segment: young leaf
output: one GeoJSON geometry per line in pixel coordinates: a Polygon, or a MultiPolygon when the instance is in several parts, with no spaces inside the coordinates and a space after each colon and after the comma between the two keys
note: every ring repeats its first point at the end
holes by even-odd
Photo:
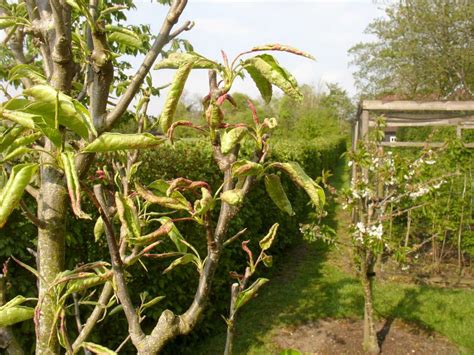
{"type": "Polygon", "coordinates": [[[71,201],[71,205],[73,212],[78,218],[85,219],[91,219],[91,216],[82,211],[81,206],[81,199],[80,184],[75,165],[75,156],[73,152],[65,152],[61,154],[61,159],[63,164],[68,190],[69,196],[71,201]]]}
{"type": "Polygon", "coordinates": [[[273,224],[266,236],[259,242],[260,247],[263,251],[268,250],[271,246],[275,238],[279,225],[280,224],[276,223],[274,224],[273,224]]]}
{"type": "Polygon", "coordinates": [[[0,138],[0,153],[8,149],[11,149],[11,145],[19,139],[17,139],[25,130],[24,126],[14,125],[5,130],[2,134],[0,138]]]}
{"type": "Polygon", "coordinates": [[[39,165],[32,163],[28,164],[20,164],[13,167],[11,174],[6,184],[0,193],[0,228],[4,226],[9,216],[17,205],[18,205],[25,189],[34,175],[35,175],[39,165]]]}
{"type": "Polygon", "coordinates": [[[266,190],[268,194],[277,207],[291,216],[294,215],[294,211],[293,211],[291,203],[288,198],[284,190],[279,176],[275,174],[270,174],[265,176],[264,181],[266,190]]]}
{"type": "Polygon", "coordinates": [[[312,179],[307,175],[298,163],[294,162],[290,162],[288,163],[274,163],[270,165],[284,171],[293,181],[296,184],[305,190],[314,205],[318,207],[322,207],[325,203],[325,197],[324,190],[312,179]]]}
{"type": "Polygon", "coordinates": [[[221,142],[221,150],[223,154],[228,154],[236,144],[240,142],[248,131],[246,127],[236,127],[226,132],[222,135],[221,142]]]}
{"type": "Polygon", "coordinates": [[[134,203],[130,198],[124,196],[120,193],[116,191],[115,198],[118,214],[121,222],[128,232],[128,237],[133,244],[133,239],[139,239],[141,235],[141,228],[140,224],[134,203]]]}
{"type": "Polygon", "coordinates": [[[0,115],[4,118],[8,120],[12,121],[22,126],[27,128],[34,129],[35,127],[35,123],[36,115],[19,111],[12,111],[8,110],[4,109],[6,110],[0,110],[0,115]]]}
{"type": "Polygon", "coordinates": [[[272,85],[260,72],[256,67],[250,64],[244,66],[244,68],[248,73],[252,79],[255,83],[261,95],[265,102],[265,103],[269,103],[271,101],[272,95],[272,85]]]}
{"type": "Polygon", "coordinates": [[[160,125],[162,130],[165,135],[173,122],[175,112],[180,98],[182,94],[186,81],[192,69],[192,62],[189,62],[182,65],[177,71],[174,77],[172,85],[169,91],[161,114],[160,119],[160,125]]]}
{"type": "Polygon", "coordinates": [[[184,265],[193,262],[195,262],[196,256],[192,254],[186,254],[181,257],[177,259],[174,260],[163,272],[163,274],[167,273],[179,265],[184,265]]]}
{"type": "Polygon", "coordinates": [[[148,133],[134,134],[108,133],[104,133],[93,141],[87,146],[84,148],[83,152],[107,152],[132,149],[143,149],[155,147],[162,143],[164,140],[156,137],[148,133]]]}
{"type": "Polygon", "coordinates": [[[105,230],[104,222],[103,221],[102,217],[99,216],[94,226],[94,232],[95,242],[97,242],[103,234],[105,230]]]}
{"type": "Polygon", "coordinates": [[[82,342],[81,345],[84,348],[98,355],[117,355],[117,353],[116,352],[105,347],[94,343],[88,342],[82,342]]]}
{"type": "Polygon", "coordinates": [[[138,49],[143,49],[143,42],[138,34],[131,30],[123,27],[111,25],[107,25],[105,29],[108,34],[108,40],[114,42],[133,48],[138,49]]]}
{"type": "Polygon", "coordinates": [[[158,303],[166,297],[164,296],[158,296],[143,304],[141,308],[144,309],[151,307],[158,303]]]}
{"type": "Polygon", "coordinates": [[[232,165],[232,175],[235,177],[256,176],[260,175],[263,171],[264,170],[262,165],[251,161],[245,160],[239,160],[232,165]]]}
{"type": "Polygon", "coordinates": [[[270,44],[259,46],[253,47],[250,52],[263,51],[282,51],[287,52],[305,57],[314,60],[316,59],[310,54],[293,47],[276,43],[277,44],[270,44]]]}
{"type": "Polygon", "coordinates": [[[2,307],[0,310],[0,327],[5,327],[27,320],[32,319],[34,315],[34,308],[21,306],[13,306],[9,307],[2,307]]]}
{"type": "Polygon", "coordinates": [[[173,191],[168,197],[167,192],[170,185],[163,180],[156,180],[148,186],[152,191],[151,191],[136,183],[136,188],[138,193],[146,200],[151,203],[155,203],[167,208],[179,210],[190,210],[191,206],[190,202],[178,191],[173,191]]]}
{"type": "Polygon", "coordinates": [[[22,78],[28,78],[35,84],[46,84],[47,82],[45,77],[37,67],[33,65],[27,64],[19,64],[10,69],[9,74],[9,80],[18,80],[22,78]]]}
{"type": "Polygon", "coordinates": [[[49,116],[49,121],[54,121],[57,106],[60,108],[58,113],[57,111],[58,123],[76,133],[83,138],[87,139],[89,134],[89,124],[83,117],[84,112],[88,112],[86,108],[79,113],[76,107],[81,104],[74,100],[70,97],[56,90],[52,87],[47,85],[36,85],[23,91],[24,95],[32,97],[36,100],[36,105],[30,105],[26,108],[28,112],[42,116],[49,116]]]}
{"type": "Polygon", "coordinates": [[[259,278],[249,287],[240,293],[236,301],[235,305],[235,309],[236,311],[246,304],[249,301],[253,298],[261,287],[262,286],[269,281],[268,279],[264,278],[259,278]]]}
{"type": "Polygon", "coordinates": [[[70,295],[74,293],[82,291],[95,286],[100,285],[107,281],[107,277],[98,275],[95,273],[86,273],[83,277],[76,279],[68,281],[66,295],[70,295]]]}
{"type": "Polygon", "coordinates": [[[277,61],[270,55],[266,54],[263,54],[246,60],[242,63],[244,68],[248,65],[252,66],[266,79],[272,84],[278,87],[293,99],[299,101],[302,99],[302,95],[298,88],[297,82],[291,74],[279,65],[277,61]]]}
{"type": "Polygon", "coordinates": [[[174,52],[169,55],[166,59],[155,65],[154,70],[163,69],[177,69],[188,63],[192,63],[192,69],[217,69],[221,66],[219,64],[204,57],[196,53],[192,52],[188,52],[184,53],[174,52]]]}
{"type": "Polygon", "coordinates": [[[225,202],[230,205],[241,205],[243,201],[244,197],[243,192],[241,189],[232,189],[234,190],[230,190],[223,192],[220,196],[221,200],[225,202]]]}
{"type": "Polygon", "coordinates": [[[19,147],[15,149],[6,154],[1,162],[4,163],[15,158],[19,156],[22,156],[32,150],[32,149],[25,147],[19,147]]]}
{"type": "Polygon", "coordinates": [[[161,217],[160,219],[159,217],[159,222],[163,225],[167,224],[171,224],[171,228],[169,232],[168,231],[168,235],[175,245],[178,251],[182,253],[186,253],[188,249],[187,245],[183,242],[184,238],[181,234],[178,229],[169,217],[161,217]]]}

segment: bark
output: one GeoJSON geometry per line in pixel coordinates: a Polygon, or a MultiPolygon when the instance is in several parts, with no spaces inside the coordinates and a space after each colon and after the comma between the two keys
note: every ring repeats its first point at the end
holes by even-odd
{"type": "Polygon", "coordinates": [[[380,350],[375,329],[374,319],[373,298],[373,293],[374,261],[370,252],[365,252],[361,259],[361,278],[364,294],[364,329],[363,350],[370,354],[379,354],[380,350]]]}
{"type": "Polygon", "coordinates": [[[67,203],[67,193],[62,173],[50,164],[52,159],[49,155],[43,154],[42,160],[41,177],[41,183],[38,202],[38,218],[47,223],[48,227],[44,229],[39,229],[37,251],[39,271],[41,277],[39,281],[39,298],[45,298],[40,310],[37,332],[37,337],[36,354],[55,354],[59,353],[59,345],[56,336],[51,337],[51,343],[49,340],[51,333],[56,331],[53,328],[53,319],[55,311],[55,306],[53,298],[49,290],[50,283],[54,280],[58,273],[64,270],[66,225],[65,222],[67,203]]]}

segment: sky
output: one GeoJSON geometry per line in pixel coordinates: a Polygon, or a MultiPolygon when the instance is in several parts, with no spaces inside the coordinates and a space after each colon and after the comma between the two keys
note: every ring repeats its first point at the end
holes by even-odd
{"type": "MultiPolygon", "coordinates": [[[[230,58],[257,45],[272,43],[288,44],[310,53],[316,57],[316,61],[284,53],[275,54],[279,62],[295,76],[299,84],[309,84],[321,89],[325,87],[324,82],[338,83],[352,95],[356,93],[352,73],[355,67],[349,67],[350,58],[347,54],[348,49],[360,41],[368,41],[372,38],[363,31],[374,18],[383,16],[383,10],[371,0],[296,1],[292,0],[190,0],[181,17],[180,21],[190,20],[196,23],[191,31],[183,33],[180,37],[190,41],[196,52],[215,60],[221,60],[220,50],[224,50],[230,58]]],[[[129,22],[133,24],[151,24],[152,33],[157,33],[165,15],[165,7],[143,0],[136,2],[137,9],[128,14],[129,22]]],[[[185,87],[185,96],[190,99],[207,94],[207,73],[203,71],[193,71],[185,87]]],[[[233,87],[233,91],[245,92],[253,97],[258,97],[258,92],[252,81],[248,78],[244,81],[239,80],[233,87]]],[[[172,79],[173,71],[169,70],[153,71],[153,80],[155,87],[165,84],[172,79]]],[[[164,98],[162,96],[153,106],[150,113],[154,113],[164,98]]],[[[140,58],[129,58],[134,67],[139,65],[140,58]]]]}

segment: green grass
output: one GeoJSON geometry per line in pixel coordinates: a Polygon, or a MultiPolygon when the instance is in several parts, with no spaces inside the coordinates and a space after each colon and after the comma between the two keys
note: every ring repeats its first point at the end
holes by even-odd
{"type": "MultiPolygon", "coordinates": [[[[325,318],[363,318],[363,298],[362,289],[357,279],[341,270],[337,265],[340,261],[340,251],[331,250],[324,244],[318,242],[304,245],[289,253],[281,269],[263,289],[257,298],[249,303],[237,317],[237,335],[234,347],[234,354],[265,354],[276,352],[272,339],[278,330],[285,327],[325,318]],[[301,253],[301,248],[306,248],[305,252],[301,253]]],[[[387,282],[376,281],[375,294],[375,309],[379,318],[390,319],[399,319],[445,336],[467,353],[474,353],[474,290],[462,290],[442,289],[387,282]]],[[[221,333],[204,340],[194,354],[222,354],[226,337],[224,323],[221,333]]],[[[346,233],[348,218],[336,205],[331,207],[328,222],[342,234],[346,233]]],[[[336,173],[337,180],[333,183],[338,187],[346,182],[345,174],[340,171],[336,173]]]]}

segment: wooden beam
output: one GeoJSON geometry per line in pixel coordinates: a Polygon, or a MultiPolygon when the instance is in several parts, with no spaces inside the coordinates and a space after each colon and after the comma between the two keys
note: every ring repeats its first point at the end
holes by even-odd
{"type": "MultiPolygon", "coordinates": [[[[381,142],[380,144],[381,146],[390,147],[408,147],[406,148],[415,147],[431,147],[435,148],[442,147],[447,143],[439,142],[381,142]]],[[[474,143],[466,143],[463,145],[467,148],[474,148],[474,143]]]]}
{"type": "Polygon", "coordinates": [[[372,111],[470,111],[474,112],[474,101],[434,101],[428,102],[406,101],[392,101],[370,100],[364,100],[362,103],[362,109],[372,111]]]}
{"type": "MultiPolygon", "coordinates": [[[[387,127],[411,127],[434,126],[460,126],[465,127],[474,126],[474,116],[462,117],[449,118],[443,119],[407,119],[398,117],[390,116],[386,116],[386,123],[387,127]]],[[[372,127],[376,125],[374,121],[370,121],[370,126],[372,127]]]]}

